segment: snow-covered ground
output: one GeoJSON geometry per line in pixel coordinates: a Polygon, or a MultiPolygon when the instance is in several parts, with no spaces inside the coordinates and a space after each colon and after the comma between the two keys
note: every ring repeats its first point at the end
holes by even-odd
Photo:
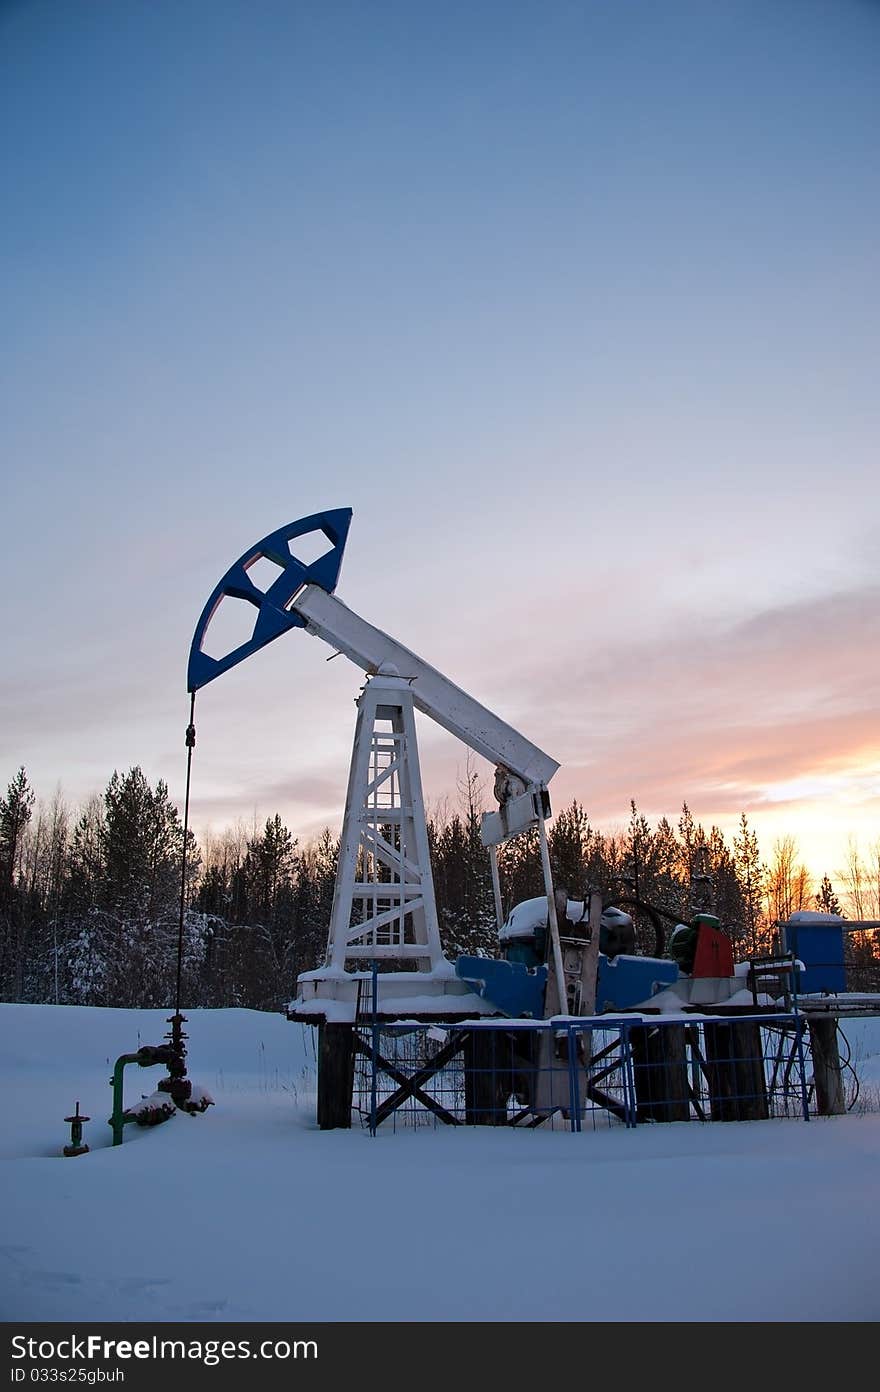
{"type": "MultiPolygon", "coordinates": [[[[7,1321],[157,1320],[161,1321],[662,1320],[872,1320],[880,1316],[875,1264],[880,1232],[880,1114],[866,1109],[828,1120],[617,1127],[581,1133],[457,1128],[320,1132],[315,1128],[312,1032],[276,1016],[238,1010],[190,1011],[190,1072],[217,1100],[203,1117],[178,1116],[154,1129],[126,1126],[124,1145],[110,1149],[110,1070],[117,1055],[163,1039],[166,1012],[0,1005],[3,1221],[0,1236],[0,1316],[7,1321]],[[62,1122],[77,1100],[92,1119],[84,1131],[92,1153],[72,1160],[59,1157],[70,1130],[62,1122]]],[[[867,1108],[876,1104],[880,1075],[880,1020],[847,1023],[867,1108]]],[[[126,1069],[126,1102],[151,1091],[162,1070],[126,1069]]]]}

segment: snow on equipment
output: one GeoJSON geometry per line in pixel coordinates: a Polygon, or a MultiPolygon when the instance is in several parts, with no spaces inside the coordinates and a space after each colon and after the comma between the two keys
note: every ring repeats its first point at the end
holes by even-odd
{"type": "Polygon", "coordinates": [[[178,1109],[194,1114],[205,1111],[214,1101],[205,1090],[194,1086],[188,1079],[185,1095],[181,1092],[179,1082],[185,1069],[185,1058],[182,1051],[186,1037],[182,1032],[181,1026],[186,1019],[178,1014],[168,1020],[172,1027],[167,1036],[168,1043],[155,1046],[143,1045],[136,1052],[121,1055],[117,1058],[110,1083],[113,1089],[113,1107],[109,1123],[113,1132],[113,1147],[123,1143],[123,1129],[126,1124],[134,1122],[141,1126],[155,1126],[171,1118],[178,1109]],[[164,1065],[168,1068],[168,1076],[159,1080],[155,1091],[127,1109],[123,1102],[123,1076],[125,1067],[134,1063],[143,1068],[164,1065]]]}
{"type": "Polygon", "coordinates": [[[109,1123],[113,1132],[113,1146],[122,1145],[124,1125],[135,1121],[140,1125],[156,1125],[170,1118],[174,1113],[174,1105],[170,1098],[157,1092],[129,1109],[123,1107],[123,1075],[126,1065],[135,1064],[141,1067],[149,1067],[168,1063],[171,1058],[171,1050],[169,1045],[152,1046],[144,1045],[134,1053],[124,1054],[117,1058],[110,1083],[113,1089],[113,1109],[109,1123]]]}
{"type": "MultiPolygon", "coordinates": [[[[577,1016],[630,1009],[676,982],[680,973],[676,964],[668,960],[634,955],[635,931],[632,917],[615,906],[592,905],[599,913],[598,953],[592,956],[591,901],[574,900],[558,889],[557,908],[565,981],[565,1006],[562,1012],[577,1016]]],[[[545,961],[549,919],[547,901],[542,896],[517,903],[498,933],[504,960],[496,964],[477,957],[459,957],[455,971],[506,1015],[544,1017],[543,1001],[535,1008],[538,983],[547,984],[547,968],[538,966],[545,961]]]]}

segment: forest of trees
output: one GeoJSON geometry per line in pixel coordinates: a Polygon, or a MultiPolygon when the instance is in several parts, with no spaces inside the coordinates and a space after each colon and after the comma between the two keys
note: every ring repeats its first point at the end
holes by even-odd
{"type": "MultiPolygon", "coordinates": [[[[114,772],[103,794],[72,811],[59,792],[47,805],[39,804],[22,767],[0,799],[0,1000],[168,1008],[175,1000],[184,827],[162,780],[152,788],[139,766],[123,774],[114,772]]],[[[686,919],[694,870],[710,873],[716,910],[740,957],[772,948],[774,923],[801,908],[843,913],[854,919],[880,919],[880,840],[866,857],[852,840],[845,865],[814,884],[790,836],[776,842],[766,863],[745,813],[730,845],[717,827],[702,828],[685,804],[675,824],[664,818],[652,827],[633,802],[627,828],[610,833],[594,828],[577,800],[554,817],[548,833],[555,882],[578,899],[597,886],[609,904],[636,899],[686,919]]],[[[277,1009],[293,996],[297,974],[319,964],[325,948],[339,844],[329,831],[301,846],[276,813],[260,828],[236,827],[199,845],[188,832],[182,983],[183,1004],[277,1009]]],[[[496,926],[488,858],[478,835],[484,790],[469,768],[455,808],[434,811],[428,828],[444,951],[453,960],[460,952],[494,952],[496,926]]],[[[504,907],[544,892],[537,835],[510,842],[498,855],[504,907]]],[[[847,935],[848,958],[867,984],[877,985],[876,933],[847,935]]],[[[646,916],[635,911],[640,950],[654,952],[654,927],[646,916]]]]}

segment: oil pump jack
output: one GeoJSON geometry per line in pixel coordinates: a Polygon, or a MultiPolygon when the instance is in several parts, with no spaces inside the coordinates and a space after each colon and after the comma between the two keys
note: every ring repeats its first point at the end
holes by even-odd
{"type": "MultiPolygon", "coordinates": [[[[639,1012],[663,992],[675,1007],[724,1010],[744,978],[735,973],[729,943],[706,904],[695,904],[690,925],[678,924],[668,946],[673,960],[634,955],[633,920],[588,890],[579,902],[553,887],[545,824],[550,812],[548,786],[559,763],[394,638],[350,609],[334,595],[351,521],[350,508],[307,516],[266,536],[241,556],[216,585],[196,626],[189,657],[188,684],[194,706],[195,692],[290,629],[301,629],[350,659],[367,677],[360,693],[326,953],[322,965],[300,975],[288,1017],[319,1025],[318,1120],[320,1127],[350,1125],[355,1026],[365,1007],[375,1021],[448,1021],[455,1039],[432,1060],[436,1068],[461,1037],[477,1052],[481,1015],[515,1018],[594,1017],[622,1011],[639,1012]],[[445,959],[440,941],[416,734],[414,711],[422,712],[494,765],[497,810],[483,814],[480,836],[490,855],[501,957],[445,959]],[[505,841],[532,830],[538,832],[545,896],[518,904],[503,918],[496,852],[505,841]],[[226,606],[243,604],[250,614],[246,639],[212,656],[206,649],[215,617],[226,606]]],[[[782,927],[800,958],[795,964],[808,991],[843,990],[843,930],[876,924],[814,923],[821,915],[801,915],[782,927]],[[834,938],[840,968],[813,967],[830,960],[826,940],[834,938]]],[[[569,1073],[590,1068],[590,1025],[566,1068],[558,1067],[563,1029],[540,1030],[538,1068],[529,1107],[539,1119],[567,1106],[569,1073]]],[[[668,1031],[668,1058],[651,1055],[652,1030],[641,1044],[648,1065],[634,1074],[639,1106],[654,1116],[654,1096],[642,1095],[654,1068],[686,1074],[684,1043],[668,1031]]],[[[836,1042],[822,1041],[825,1025],[833,1035],[837,1020],[815,1017],[810,1024],[814,1057],[837,1059],[836,1042]]],[[[755,1034],[754,1059],[760,1063],[759,1027],[748,1020],[740,1027],[755,1034]]],[[[660,920],[653,910],[659,954],[663,949],[660,920]]],[[[186,735],[190,753],[195,733],[192,721],[186,735]]],[[[839,1002],[815,1007],[841,1013],[839,1002]]],[[[414,1078],[400,1094],[414,1092],[414,1078]]]]}
{"type": "MultiPolygon", "coordinates": [[[[321,1127],[350,1125],[354,1050],[364,1045],[356,1023],[371,1014],[376,1035],[379,1021],[444,1021],[453,1027],[451,1049],[464,1037],[478,1053],[479,1016],[542,1019],[636,1011],[668,987],[676,1003],[723,1002],[738,985],[724,938],[711,915],[698,914],[692,926],[706,962],[680,970],[676,961],[634,955],[633,920],[587,888],[578,902],[553,887],[545,824],[550,812],[548,786],[559,763],[385,631],[362,618],[335,596],[352,514],[347,508],[304,517],[258,541],[232,565],[212,592],[196,627],[189,658],[188,685],[191,695],[287,631],[301,629],[347,657],[367,676],[360,692],[326,952],[323,964],[300,975],[288,1017],[319,1026],[318,1121],[321,1127]],[[480,834],[490,859],[501,953],[498,958],[459,957],[453,965],[441,949],[415,725],[418,710],[494,765],[497,810],[483,814],[480,834]],[[496,855],[498,846],[530,830],[538,833],[545,895],[516,905],[504,920],[496,855]],[[206,651],[216,615],[228,604],[248,609],[247,637],[228,650],[206,651]]],[[[529,1104],[539,1118],[568,1105],[570,1069],[556,1053],[564,1030],[540,1031],[537,1080],[529,1104]]],[[[573,1071],[590,1067],[590,1029],[569,1061],[573,1071]]],[[[441,1049],[432,1062],[438,1068],[446,1055],[441,1049]]]]}
{"type": "Polygon", "coordinates": [[[494,765],[498,811],[484,814],[481,838],[489,851],[499,928],[503,919],[495,848],[510,838],[536,828],[539,837],[546,895],[552,989],[547,992],[549,1012],[558,1012],[568,995],[545,826],[550,810],[548,784],[560,765],[555,760],[390,635],[359,616],[334,595],[353,513],[341,508],[302,518],[255,543],[224,575],[207,602],[195,630],[189,658],[188,689],[193,693],[285,632],[298,629],[323,640],[358,666],[368,679],[360,693],[327,948],[324,965],[300,976],[291,1017],[339,1025],[354,1019],[374,962],[379,963],[377,1013],[385,1017],[452,1018],[499,1013],[443,955],[438,925],[414,717],[418,709],[494,765]],[[211,624],[223,605],[242,601],[255,609],[251,636],[223,656],[211,657],[205,650],[211,624]],[[324,549],[309,564],[298,558],[316,534],[324,549]],[[271,579],[258,585],[259,561],[270,562],[271,579]]]}

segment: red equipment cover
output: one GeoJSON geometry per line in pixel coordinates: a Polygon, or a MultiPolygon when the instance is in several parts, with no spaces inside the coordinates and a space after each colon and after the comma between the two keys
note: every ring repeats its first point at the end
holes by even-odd
{"type": "Polygon", "coordinates": [[[707,924],[700,924],[698,932],[698,937],[692,972],[692,977],[732,977],[734,973],[733,952],[731,942],[723,932],[707,924]]]}

